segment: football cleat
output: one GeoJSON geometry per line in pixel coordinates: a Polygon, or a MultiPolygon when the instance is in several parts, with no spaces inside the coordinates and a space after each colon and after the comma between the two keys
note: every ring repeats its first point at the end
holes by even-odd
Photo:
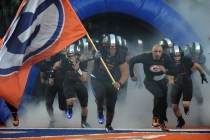
{"type": "Polygon", "coordinates": [[[68,108],[66,112],[66,115],[68,119],[71,119],[73,115],[73,113],[72,108],[68,108]]]}
{"type": "Polygon", "coordinates": [[[185,124],[185,120],[183,119],[179,120],[177,120],[178,123],[176,127],[177,129],[181,129],[185,124]]]}
{"type": "Polygon", "coordinates": [[[108,125],[105,126],[105,131],[108,132],[113,132],[114,130],[111,125],[106,126],[108,125]]]}
{"type": "Polygon", "coordinates": [[[87,122],[83,122],[82,124],[81,122],[81,127],[84,128],[90,128],[90,126],[87,122]]]}
{"type": "Polygon", "coordinates": [[[190,113],[190,108],[188,107],[184,107],[184,111],[186,115],[189,115],[190,113]]]}
{"type": "Polygon", "coordinates": [[[16,113],[12,113],[12,122],[13,126],[18,126],[19,124],[19,118],[17,113],[15,112],[16,113]]]}
{"type": "Polygon", "coordinates": [[[103,110],[98,110],[97,117],[99,123],[102,124],[104,123],[105,119],[104,120],[103,110]]]}
{"type": "Polygon", "coordinates": [[[156,117],[154,117],[152,123],[153,128],[154,127],[158,127],[160,124],[159,123],[159,119],[156,117]]]}
{"type": "Polygon", "coordinates": [[[169,132],[169,130],[166,126],[164,122],[162,125],[161,123],[158,127],[164,132],[169,132]]]}

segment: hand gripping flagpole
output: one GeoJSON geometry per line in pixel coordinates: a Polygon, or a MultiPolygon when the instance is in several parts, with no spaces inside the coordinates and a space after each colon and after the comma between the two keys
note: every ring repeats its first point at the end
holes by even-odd
{"type": "MultiPolygon", "coordinates": [[[[113,77],[105,63],[103,59],[102,58],[101,56],[100,59],[105,68],[113,83],[115,83],[115,81],[113,77]]],[[[96,51],[98,51],[95,45],[90,37],[88,33],[86,34],[88,38],[95,50],[96,51]]]]}

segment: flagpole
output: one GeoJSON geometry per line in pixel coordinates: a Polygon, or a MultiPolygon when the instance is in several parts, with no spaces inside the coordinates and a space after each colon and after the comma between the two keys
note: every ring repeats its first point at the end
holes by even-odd
{"type": "MultiPolygon", "coordinates": [[[[115,81],[113,77],[105,63],[102,57],[100,57],[100,59],[105,68],[113,83],[115,83],[115,81]]],[[[96,51],[98,51],[95,45],[90,37],[88,33],[86,34],[88,38],[95,50],[96,51]]]]}

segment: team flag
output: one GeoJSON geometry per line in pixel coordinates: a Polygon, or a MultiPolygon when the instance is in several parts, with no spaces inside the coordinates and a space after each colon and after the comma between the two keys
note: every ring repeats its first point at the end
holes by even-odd
{"type": "Polygon", "coordinates": [[[87,34],[85,29],[68,0],[23,0],[14,19],[9,28],[7,32],[1,42],[0,47],[0,97],[14,106],[18,107],[24,92],[29,73],[32,65],[49,57],[56,54],[66,47],[82,37],[87,34]]]}

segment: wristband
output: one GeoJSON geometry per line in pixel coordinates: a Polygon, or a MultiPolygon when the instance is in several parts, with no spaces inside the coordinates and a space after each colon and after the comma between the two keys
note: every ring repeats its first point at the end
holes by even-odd
{"type": "Polygon", "coordinates": [[[202,77],[205,77],[205,74],[203,73],[199,75],[202,77]]]}
{"type": "Polygon", "coordinates": [[[119,80],[118,82],[120,85],[121,88],[122,84],[119,80]]]}
{"type": "Polygon", "coordinates": [[[77,72],[79,76],[82,76],[82,72],[81,69],[78,69],[77,72]]]}

